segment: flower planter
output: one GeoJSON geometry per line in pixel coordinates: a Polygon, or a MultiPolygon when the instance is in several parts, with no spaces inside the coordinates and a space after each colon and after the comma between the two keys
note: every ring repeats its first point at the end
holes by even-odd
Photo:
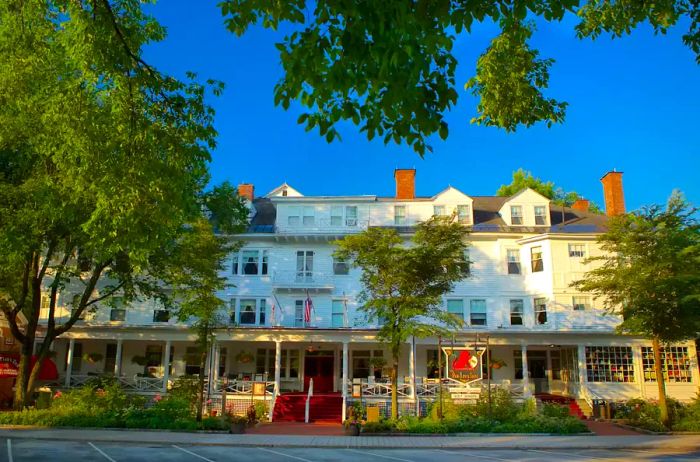
{"type": "Polygon", "coordinates": [[[345,431],[346,435],[351,436],[359,436],[360,432],[361,425],[358,423],[351,423],[349,424],[348,424],[345,431]]]}
{"type": "Polygon", "coordinates": [[[246,426],[246,422],[232,422],[230,428],[230,433],[233,434],[241,434],[245,433],[246,426]]]}

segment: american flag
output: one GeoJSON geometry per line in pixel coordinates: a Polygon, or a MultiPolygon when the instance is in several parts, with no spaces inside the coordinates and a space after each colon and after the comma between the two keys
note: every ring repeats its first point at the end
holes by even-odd
{"type": "Polygon", "coordinates": [[[307,297],[304,304],[304,320],[307,325],[310,324],[311,320],[311,313],[313,309],[313,303],[307,291],[307,297]]]}

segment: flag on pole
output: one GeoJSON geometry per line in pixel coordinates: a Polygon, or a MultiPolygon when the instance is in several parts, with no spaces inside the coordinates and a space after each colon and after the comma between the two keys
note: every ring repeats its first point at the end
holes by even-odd
{"type": "Polygon", "coordinates": [[[313,303],[307,290],[307,297],[304,304],[304,320],[307,325],[309,325],[311,321],[311,313],[313,309],[313,303]]]}

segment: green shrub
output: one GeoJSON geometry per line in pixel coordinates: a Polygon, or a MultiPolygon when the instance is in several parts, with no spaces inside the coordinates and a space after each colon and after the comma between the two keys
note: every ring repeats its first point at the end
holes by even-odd
{"type": "Polygon", "coordinates": [[[362,427],[362,433],[386,433],[393,432],[397,431],[396,422],[387,419],[383,419],[378,422],[369,422],[365,423],[362,427]]]}
{"type": "Polygon", "coordinates": [[[266,402],[261,400],[256,400],[255,402],[254,400],[254,405],[255,415],[256,421],[260,421],[263,420],[268,411],[268,406],[266,402]]]}
{"type": "Polygon", "coordinates": [[[542,415],[549,417],[561,418],[565,418],[569,416],[569,411],[568,407],[552,403],[544,403],[541,410],[542,415]]]}

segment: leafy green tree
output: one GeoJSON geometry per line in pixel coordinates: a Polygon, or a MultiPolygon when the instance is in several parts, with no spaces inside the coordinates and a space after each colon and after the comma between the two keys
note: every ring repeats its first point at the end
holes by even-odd
{"type": "MultiPolygon", "coordinates": [[[[210,151],[215,142],[212,109],[203,102],[207,88],[193,80],[182,81],[161,73],[140,58],[143,45],[163,39],[165,30],[142,10],[141,1],[8,0],[0,3],[0,135],[0,309],[21,349],[15,399],[17,409],[27,405],[42,360],[48,356],[51,344],[59,336],[69,331],[84,313],[108,302],[115,293],[128,302],[140,296],[166,297],[154,266],[166,264],[164,257],[179,240],[186,224],[201,216],[210,151]],[[35,341],[40,339],[35,367],[29,367],[35,341]],[[64,315],[59,308],[59,295],[71,311],[64,315]],[[40,316],[46,319],[45,327],[39,327],[40,316]]],[[[222,86],[212,81],[211,90],[218,95],[222,86]]]]}
{"type": "Polygon", "coordinates": [[[617,37],[629,34],[639,23],[649,23],[656,33],[663,33],[682,20],[691,24],[682,41],[695,52],[700,64],[700,4],[695,0],[518,0],[462,1],[436,0],[356,2],[290,0],[271,2],[267,0],[222,0],[220,5],[227,29],[240,36],[252,25],[261,23],[265,28],[276,29],[286,22],[291,31],[277,46],[285,74],[274,89],[274,101],[287,109],[295,100],[308,110],[298,118],[310,130],[317,127],[329,142],[338,137],[336,126],[339,121],[350,121],[367,134],[368,139],[383,137],[384,142],[406,143],[422,156],[431,149],[427,142],[430,135],[449,136],[445,114],[457,101],[455,74],[458,59],[452,48],[459,35],[471,33],[474,26],[480,23],[496,23],[501,30],[478,60],[475,75],[464,86],[480,99],[472,123],[494,126],[510,131],[544,121],[548,126],[564,121],[566,104],[543,94],[549,84],[549,72],[554,59],[541,57],[529,44],[536,20],[541,23],[562,21],[566,17],[576,17],[575,33],[581,38],[595,38],[604,33],[617,37]]]}
{"type": "MultiPolygon", "coordinates": [[[[506,185],[502,185],[497,191],[495,195],[503,197],[509,197],[517,193],[526,188],[529,188],[550,199],[555,204],[568,207],[571,207],[575,201],[582,197],[574,191],[566,192],[561,188],[556,186],[552,181],[545,181],[533,176],[532,173],[521,168],[514,172],[511,183],[506,185]]],[[[590,211],[596,213],[603,213],[598,205],[591,201],[589,208],[590,211]]]]}
{"type": "Polygon", "coordinates": [[[336,257],[345,260],[362,269],[361,281],[363,286],[359,299],[363,304],[361,310],[367,313],[369,321],[377,320],[381,326],[377,337],[389,346],[392,358],[391,369],[392,404],[391,413],[393,419],[398,418],[398,371],[401,348],[411,336],[424,337],[443,333],[450,328],[460,326],[463,321],[441,309],[442,296],[450,291],[456,282],[466,277],[469,263],[465,256],[467,230],[449,217],[434,217],[416,226],[415,232],[408,242],[392,228],[370,228],[362,233],[346,237],[337,242],[336,257]]]}
{"type": "Polygon", "coordinates": [[[221,276],[225,271],[224,263],[229,253],[237,247],[238,243],[234,243],[228,238],[214,233],[214,228],[208,220],[201,218],[193,223],[182,235],[167,265],[171,271],[169,276],[163,278],[167,283],[168,290],[172,290],[173,305],[176,309],[176,315],[179,321],[190,322],[197,335],[197,351],[200,368],[198,377],[196,415],[197,420],[201,422],[204,403],[204,389],[206,361],[207,355],[212,345],[214,330],[225,324],[221,311],[226,307],[226,302],[219,295],[227,286],[227,279],[221,276]]]}
{"type": "Polygon", "coordinates": [[[662,367],[661,344],[694,338],[700,330],[700,227],[696,219],[697,210],[689,205],[680,193],[674,192],[664,207],[656,205],[631,213],[612,218],[609,223],[609,230],[598,238],[605,255],[588,259],[597,265],[580,280],[573,283],[573,287],[602,298],[608,311],[623,316],[619,329],[620,333],[644,336],[652,340],[656,381],[658,386],[660,414],[663,425],[670,426],[662,367]]]}

